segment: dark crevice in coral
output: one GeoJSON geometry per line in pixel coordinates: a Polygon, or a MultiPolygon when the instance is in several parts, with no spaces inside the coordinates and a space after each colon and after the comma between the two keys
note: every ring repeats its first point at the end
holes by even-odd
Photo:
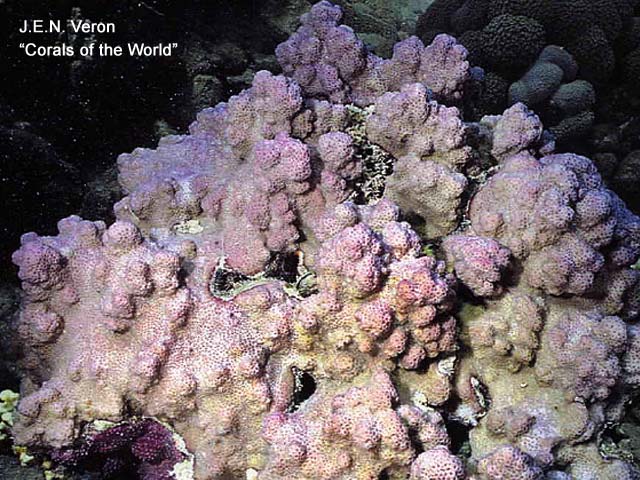
{"type": "Polygon", "coordinates": [[[389,480],[390,477],[389,474],[386,469],[379,473],[378,480],[389,480]]]}
{"type": "Polygon", "coordinates": [[[310,271],[303,275],[296,281],[295,285],[295,289],[299,297],[306,298],[319,292],[316,278],[315,273],[310,271]]]}
{"type": "Polygon", "coordinates": [[[365,143],[357,146],[356,156],[362,159],[363,172],[361,180],[355,184],[355,194],[353,198],[354,203],[359,204],[363,204],[374,203],[382,198],[384,194],[386,183],[386,178],[392,175],[394,167],[394,159],[389,155],[380,155],[380,147],[376,148],[371,144],[365,143]]]}
{"type": "Polygon", "coordinates": [[[0,391],[6,390],[19,391],[20,385],[20,380],[16,371],[6,371],[0,378],[0,391]]]}
{"type": "Polygon", "coordinates": [[[315,280],[315,274],[304,266],[301,251],[285,253],[273,253],[264,271],[252,276],[245,275],[222,264],[218,265],[213,275],[209,288],[213,296],[226,300],[230,299],[242,291],[258,284],[267,283],[271,280],[284,282],[288,288],[295,291],[294,296],[305,298],[317,292],[317,288],[315,280]]]}
{"type": "Polygon", "coordinates": [[[473,157],[465,168],[464,173],[469,183],[462,196],[460,206],[458,211],[460,220],[457,229],[452,233],[461,233],[468,229],[470,221],[468,217],[468,212],[471,202],[475,195],[480,189],[498,169],[499,161],[490,154],[490,144],[480,131],[477,124],[467,123],[468,131],[467,140],[473,151],[473,157]]]}
{"type": "Polygon", "coordinates": [[[297,411],[303,403],[307,401],[315,392],[317,387],[315,379],[311,374],[294,366],[292,368],[292,372],[294,376],[295,386],[292,399],[287,410],[290,413],[297,411]]]}
{"type": "Polygon", "coordinates": [[[460,422],[453,421],[447,424],[447,429],[451,439],[451,452],[457,455],[466,455],[466,453],[469,448],[469,434],[471,427],[460,422]]]}
{"type": "MultiPolygon", "coordinates": [[[[413,229],[417,232],[423,237],[423,233],[426,225],[425,219],[418,215],[413,212],[405,212],[402,219],[410,224],[413,229]]],[[[427,239],[422,238],[423,241],[427,239]]]]}
{"type": "Polygon", "coordinates": [[[468,287],[461,283],[458,283],[456,292],[458,297],[458,308],[461,309],[465,303],[474,306],[484,306],[486,302],[482,298],[475,296],[468,287]]]}
{"type": "Polygon", "coordinates": [[[251,278],[238,272],[227,268],[222,265],[215,270],[210,286],[210,290],[213,295],[220,298],[226,298],[243,283],[250,281],[251,278]]]}
{"type": "MultiPolygon", "coordinates": [[[[608,459],[618,459],[638,464],[638,420],[632,412],[628,411],[621,423],[613,425],[609,425],[602,433],[599,439],[599,449],[603,456],[608,459]]],[[[628,408],[631,410],[638,401],[636,397],[628,408]]]]}
{"type": "Polygon", "coordinates": [[[614,427],[609,427],[603,432],[602,437],[603,439],[607,439],[616,444],[623,440],[627,438],[620,430],[614,427]]]}
{"type": "Polygon", "coordinates": [[[298,276],[299,257],[297,252],[289,252],[285,253],[274,253],[271,258],[265,269],[265,277],[281,280],[288,283],[295,282],[298,276]]]}
{"type": "Polygon", "coordinates": [[[294,289],[299,297],[305,298],[317,292],[317,287],[314,273],[306,268],[303,261],[303,257],[300,251],[295,252],[281,253],[275,253],[266,268],[264,274],[265,278],[277,280],[284,282],[294,289]]]}

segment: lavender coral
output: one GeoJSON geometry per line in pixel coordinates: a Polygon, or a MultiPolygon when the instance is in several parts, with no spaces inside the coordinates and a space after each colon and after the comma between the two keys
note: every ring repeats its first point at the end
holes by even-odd
{"type": "Polygon", "coordinates": [[[455,235],[449,235],[441,244],[448,261],[453,263],[456,274],[463,284],[469,288],[475,295],[490,297],[498,295],[502,292],[501,280],[510,261],[510,251],[493,239],[482,237],[455,235]]]}
{"type": "Polygon", "coordinates": [[[367,51],[363,42],[359,40],[351,28],[339,24],[342,17],[341,9],[324,0],[311,7],[311,11],[301,18],[302,26],[287,41],[278,46],[276,54],[285,74],[295,79],[309,96],[315,98],[325,98],[333,102],[347,103],[352,102],[360,106],[368,105],[385,92],[398,90],[406,84],[419,83],[427,85],[439,100],[447,102],[459,101],[462,97],[465,84],[470,78],[470,68],[466,58],[466,50],[448,35],[440,35],[427,47],[416,37],[411,37],[395,45],[391,59],[382,59],[367,51]]]}
{"type": "Polygon", "coordinates": [[[595,167],[589,159],[573,154],[552,154],[538,159],[527,152],[507,158],[498,174],[490,179],[472,200],[469,211],[473,231],[481,235],[494,237],[510,249],[515,256],[524,262],[524,281],[534,288],[540,288],[553,295],[568,293],[582,295],[593,287],[596,276],[605,266],[605,255],[614,256],[622,249],[626,252],[620,260],[608,262],[620,267],[631,266],[628,262],[639,255],[636,234],[628,235],[623,245],[617,245],[616,233],[619,229],[638,231],[638,217],[629,217],[625,207],[618,204],[615,194],[604,187],[595,167]]]}
{"type": "Polygon", "coordinates": [[[553,153],[553,140],[534,113],[521,104],[475,123],[465,121],[462,107],[466,90],[482,72],[469,69],[464,48],[444,34],[428,46],[411,37],[396,45],[392,59],[375,57],[347,26],[340,25],[341,9],[322,1],[302,18],[302,27],[276,51],[285,75],[258,72],[250,89],[199,114],[188,135],[164,137],[156,149],[138,149],[119,158],[120,181],[127,195],[114,206],[117,220],[112,226],[71,217],[60,221],[57,236],[24,235],[14,258],[25,296],[15,327],[22,350],[22,394],[13,430],[16,443],[55,454],[59,462],[78,466],[93,455],[105,463],[104,452],[124,452],[140,466],[140,478],[170,478],[176,463],[192,457],[194,479],[401,479],[426,480],[575,478],[581,480],[635,474],[632,465],[600,456],[597,441],[607,426],[618,421],[638,385],[638,271],[634,269],[640,252],[640,222],[603,183],[590,159],[576,155],[553,153]],[[453,421],[470,429],[470,452],[465,459],[447,430],[453,421]],[[376,179],[381,199],[362,191],[381,157],[389,164],[376,179]],[[96,436],[89,425],[106,420],[119,425],[96,436]],[[168,427],[174,441],[184,442],[185,451],[168,448],[168,427]]]}
{"type": "Polygon", "coordinates": [[[424,85],[419,83],[405,86],[398,92],[385,93],[376,101],[375,111],[367,120],[367,133],[370,139],[397,158],[393,174],[387,181],[387,196],[392,199],[408,214],[414,214],[425,220],[425,234],[431,237],[442,236],[452,231],[458,221],[464,193],[468,183],[466,177],[460,173],[470,160],[471,150],[467,144],[467,127],[463,124],[457,107],[445,107],[432,100],[429,92],[424,85]]]}

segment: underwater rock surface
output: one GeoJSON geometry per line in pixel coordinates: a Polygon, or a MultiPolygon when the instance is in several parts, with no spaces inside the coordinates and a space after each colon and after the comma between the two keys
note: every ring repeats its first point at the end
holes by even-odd
{"type": "MultiPolygon", "coordinates": [[[[469,65],[466,49],[449,35],[438,35],[427,47],[415,36],[397,43],[389,60],[374,55],[341,20],[341,9],[323,0],[302,17],[302,26],[275,51],[285,75],[257,72],[250,89],[198,114],[187,135],[166,135],[156,149],[139,149],[118,158],[119,182],[127,195],[114,206],[117,221],[109,226],[72,216],[58,222],[59,235],[44,238],[28,232],[14,256],[25,295],[15,327],[22,347],[22,397],[13,429],[16,443],[49,452],[57,459],[87,443],[87,425],[98,420],[135,425],[136,417],[156,418],[173,428],[193,456],[195,479],[381,479],[633,479],[640,474],[630,462],[601,456],[598,439],[607,427],[619,422],[640,381],[639,285],[640,220],[605,186],[592,160],[575,154],[554,154],[554,141],[537,116],[520,103],[497,115],[466,123],[459,110],[483,73],[469,65]],[[392,168],[383,175],[383,195],[363,205],[362,178],[387,158],[392,168]],[[470,430],[470,455],[457,457],[450,431],[455,423],[470,430]]],[[[166,429],[125,436],[144,466],[141,479],[169,478],[180,455],[169,447],[166,429]]]]}

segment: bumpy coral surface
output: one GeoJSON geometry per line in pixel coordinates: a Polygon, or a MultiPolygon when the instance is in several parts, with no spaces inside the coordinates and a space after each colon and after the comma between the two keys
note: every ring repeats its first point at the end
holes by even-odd
{"type": "Polygon", "coordinates": [[[451,33],[469,50],[469,62],[485,69],[486,76],[480,83],[476,95],[470,97],[476,116],[499,113],[509,105],[522,101],[544,118],[546,127],[556,136],[559,148],[565,151],[581,149],[592,133],[593,124],[615,122],[621,125],[635,115],[637,107],[627,115],[627,105],[637,105],[635,80],[638,70],[634,66],[638,57],[638,1],[632,0],[438,0],[430,3],[417,24],[418,35],[427,43],[437,34],[451,33]],[[622,100],[613,107],[615,97],[622,100]]]}
{"type": "Polygon", "coordinates": [[[85,437],[78,441],[76,445],[56,451],[54,457],[55,461],[72,469],[82,468],[99,471],[105,477],[116,477],[135,476],[149,480],[167,480],[176,476],[182,462],[188,462],[187,455],[176,446],[172,432],[159,423],[150,419],[136,419],[136,420],[115,425],[105,425],[104,430],[88,431],[85,437]]]}
{"type": "Polygon", "coordinates": [[[156,150],[140,149],[119,158],[120,182],[128,195],[115,205],[117,220],[112,226],[72,217],[60,221],[56,237],[25,234],[15,257],[25,296],[15,328],[22,351],[23,385],[13,431],[16,443],[48,453],[65,465],[80,466],[90,463],[116,469],[124,454],[136,467],[140,478],[353,480],[578,479],[637,478],[633,465],[601,456],[597,443],[606,428],[619,420],[639,384],[640,334],[633,323],[639,313],[637,260],[640,252],[640,222],[604,184],[590,159],[572,154],[554,154],[554,142],[536,115],[519,102],[503,113],[468,123],[458,108],[482,72],[469,67],[465,50],[451,37],[439,34],[428,47],[412,36],[396,45],[392,59],[375,57],[341,20],[340,8],[321,1],[303,16],[300,30],[277,49],[284,76],[259,71],[251,88],[199,114],[188,135],[164,137],[156,150]],[[366,204],[363,177],[371,176],[372,154],[389,161],[388,171],[377,179],[382,198],[366,204]],[[464,456],[452,431],[468,427],[470,452],[464,456]],[[117,425],[97,435],[90,425],[111,421],[117,425]],[[193,459],[193,469],[177,470],[184,459],[193,459]]]}

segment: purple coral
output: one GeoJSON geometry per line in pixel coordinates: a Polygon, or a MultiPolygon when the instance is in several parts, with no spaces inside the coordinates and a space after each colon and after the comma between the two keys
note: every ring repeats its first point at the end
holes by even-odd
{"type": "Polygon", "coordinates": [[[412,370],[424,364],[425,360],[456,349],[456,321],[448,313],[451,307],[452,279],[444,271],[444,264],[430,257],[418,257],[419,243],[417,235],[405,224],[397,221],[397,210],[384,200],[373,207],[359,207],[345,203],[325,216],[325,230],[342,228],[324,243],[317,254],[318,281],[320,292],[304,300],[300,306],[302,324],[311,326],[322,325],[321,332],[327,333],[329,343],[356,342],[360,351],[389,358],[401,357],[401,366],[412,370]]]}
{"type": "Polygon", "coordinates": [[[426,48],[417,37],[411,37],[395,45],[392,59],[384,60],[367,51],[363,42],[359,40],[351,28],[339,24],[343,14],[340,9],[326,1],[321,1],[312,7],[311,11],[301,18],[302,25],[290,39],[278,46],[276,54],[285,74],[298,82],[310,98],[325,98],[336,103],[354,103],[361,106],[369,105],[384,92],[400,89],[404,85],[417,82],[426,84],[440,101],[459,101],[470,74],[469,64],[466,60],[467,51],[449,35],[440,35],[426,48]]]}
{"type": "Polygon", "coordinates": [[[501,281],[504,271],[509,265],[510,251],[494,240],[480,237],[453,235],[445,238],[442,247],[448,259],[452,263],[457,275],[463,284],[469,288],[476,295],[490,297],[502,293],[501,281]]]}
{"type": "Polygon", "coordinates": [[[417,83],[404,86],[400,92],[388,92],[377,99],[374,112],[367,120],[367,133],[371,140],[384,148],[397,159],[393,174],[387,181],[386,196],[393,200],[407,213],[418,215],[425,220],[425,232],[430,237],[436,237],[451,232],[457,223],[463,195],[468,183],[466,177],[460,173],[470,159],[471,150],[467,143],[467,128],[463,123],[456,107],[445,107],[430,99],[430,94],[423,84],[417,83]]]}
{"type": "Polygon", "coordinates": [[[57,450],[51,455],[54,461],[72,469],[82,468],[100,472],[104,478],[122,478],[127,475],[134,475],[142,480],[169,480],[176,477],[173,473],[174,467],[187,459],[187,455],[176,448],[172,432],[156,421],[149,419],[138,419],[108,427],[106,430],[87,433],[73,446],[57,450]]]}
{"type": "Polygon", "coordinates": [[[138,149],[119,158],[120,181],[127,195],[114,206],[117,220],[112,226],[71,217],[60,221],[57,236],[24,235],[15,257],[25,296],[15,327],[22,350],[23,387],[13,432],[17,443],[58,453],[58,461],[79,465],[96,461],[115,472],[124,451],[144,478],[161,478],[183,456],[168,446],[169,429],[132,418],[158,418],[172,427],[193,455],[195,479],[245,478],[249,474],[276,479],[412,478],[416,480],[463,480],[472,472],[480,479],[565,478],[571,475],[630,475],[634,468],[624,462],[605,462],[595,444],[607,424],[619,420],[638,380],[638,333],[631,323],[640,313],[640,274],[633,267],[640,253],[640,221],[603,183],[591,160],[575,154],[553,154],[553,143],[537,116],[520,104],[477,123],[466,122],[460,108],[471,75],[464,48],[444,34],[427,47],[413,36],[397,44],[390,60],[372,55],[349,27],[340,25],[341,9],[323,1],[302,18],[302,27],[277,50],[285,76],[259,71],[249,89],[199,114],[188,135],[164,137],[156,149],[138,149]],[[383,198],[365,205],[355,203],[381,156],[389,160],[390,175],[380,175],[383,198]],[[452,417],[470,427],[470,465],[452,453],[447,424],[452,417]],[[83,427],[99,419],[118,423],[113,429],[93,435],[83,427]]]}
{"type": "MultiPolygon", "coordinates": [[[[605,255],[616,243],[615,235],[619,227],[627,223],[625,210],[616,209],[616,195],[605,188],[593,163],[587,158],[572,154],[556,154],[537,159],[528,153],[521,153],[505,160],[501,170],[482,187],[470,204],[469,213],[473,230],[478,234],[495,238],[511,250],[516,258],[523,260],[525,280],[531,285],[554,295],[568,293],[581,295],[588,292],[605,263],[605,255]]],[[[627,245],[636,245],[637,234],[633,228],[625,234],[627,245]]]]}
{"type": "Polygon", "coordinates": [[[206,247],[226,256],[230,266],[246,274],[254,274],[263,269],[273,252],[291,252],[299,235],[298,225],[308,226],[313,224],[316,212],[324,207],[344,200],[351,191],[349,181],[359,174],[359,163],[353,156],[350,137],[345,133],[328,133],[334,128],[324,117],[341,116],[328,106],[321,113],[303,107],[303,99],[298,85],[289,79],[263,71],[256,75],[252,88],[232,97],[228,103],[202,111],[190,129],[191,135],[166,137],[156,150],[139,149],[119,157],[120,181],[129,195],[115,205],[117,217],[134,221],[145,231],[154,230],[168,245],[175,242],[174,232],[189,234],[189,222],[197,222],[195,228],[209,233],[206,247]],[[319,154],[310,151],[308,145],[290,136],[294,131],[299,135],[313,135],[319,146],[319,154]],[[323,140],[325,132],[330,136],[323,140]]]}
{"type": "Polygon", "coordinates": [[[405,405],[399,406],[398,394],[389,376],[382,371],[375,371],[364,386],[350,388],[332,397],[309,400],[303,409],[295,413],[274,412],[265,418],[262,434],[269,445],[271,456],[263,474],[268,477],[279,478],[306,478],[329,479],[353,476],[365,478],[376,478],[382,470],[390,471],[401,470],[410,464],[416,454],[411,439],[411,433],[417,433],[423,445],[436,445],[447,453],[448,437],[439,416],[430,416],[405,405]]]}
{"type": "Polygon", "coordinates": [[[534,463],[530,457],[515,447],[506,445],[497,449],[479,462],[479,470],[482,479],[491,480],[539,480],[543,478],[541,469],[534,463]]]}
{"type": "Polygon", "coordinates": [[[596,314],[568,313],[552,328],[548,330],[543,338],[543,346],[536,367],[536,375],[544,382],[558,383],[570,398],[579,397],[587,401],[593,398],[600,400],[607,398],[616,384],[621,373],[620,360],[619,356],[625,349],[627,338],[626,324],[619,318],[614,316],[602,317],[596,314]]]}

